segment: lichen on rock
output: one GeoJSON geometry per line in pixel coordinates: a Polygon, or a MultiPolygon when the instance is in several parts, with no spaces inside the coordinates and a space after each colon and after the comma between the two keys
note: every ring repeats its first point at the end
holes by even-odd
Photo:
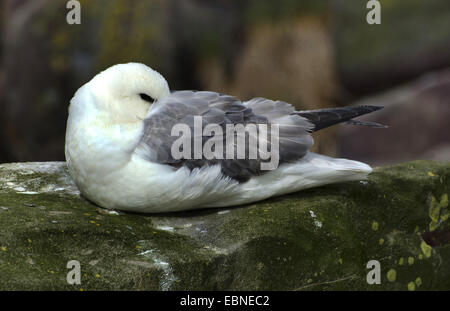
{"type": "Polygon", "coordinates": [[[445,218],[450,190],[450,164],[425,161],[416,161],[388,167],[376,168],[366,182],[349,182],[312,189],[239,207],[150,215],[106,211],[83,199],[71,179],[63,162],[0,164],[0,289],[5,290],[304,290],[410,290],[450,289],[450,240],[446,238],[450,223],[445,218]],[[368,284],[366,263],[371,260],[379,260],[381,269],[381,284],[368,284]],[[68,272],[67,263],[71,260],[78,260],[81,266],[81,284],[69,285],[66,278],[68,272]],[[430,221],[436,218],[439,224],[430,232],[430,221]],[[437,204],[441,207],[439,216],[431,207],[436,208],[437,204]]]}

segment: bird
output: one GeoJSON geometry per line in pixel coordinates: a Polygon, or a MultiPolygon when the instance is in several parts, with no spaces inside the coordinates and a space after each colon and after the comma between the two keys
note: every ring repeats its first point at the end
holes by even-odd
{"type": "Polygon", "coordinates": [[[294,192],[333,183],[363,180],[373,171],[370,166],[359,161],[329,157],[308,151],[313,144],[312,132],[343,122],[374,127],[386,127],[377,123],[360,121],[353,118],[384,108],[380,106],[361,106],[311,110],[297,110],[287,102],[259,97],[244,101],[233,96],[211,91],[197,91],[191,90],[171,91],[165,78],[159,72],[141,63],[131,62],[114,65],[100,72],[77,90],[70,101],[65,140],[65,154],[68,170],[82,196],[102,208],[136,213],[161,213],[183,211],[205,208],[219,208],[243,205],[294,192]],[[228,154],[217,145],[210,149],[217,157],[212,157],[189,149],[186,143],[195,141],[194,146],[204,150],[206,144],[223,143],[227,147],[243,148],[244,156],[237,157],[235,150],[228,154]],[[180,135],[174,135],[174,129],[178,124],[194,133],[200,122],[201,131],[192,137],[183,137],[186,146],[174,149],[174,144],[180,142],[180,135]],[[251,125],[276,128],[255,144],[249,139],[263,132],[264,127],[258,127],[255,133],[251,131],[251,125]],[[267,153],[258,153],[266,144],[272,152],[272,158],[278,158],[273,168],[264,169],[263,165],[268,163],[267,153]],[[231,132],[239,126],[245,128],[243,132],[231,132]],[[212,136],[222,129],[225,134],[212,136]],[[225,142],[225,135],[235,139],[225,142]],[[253,152],[257,153],[256,157],[248,155],[253,152]],[[216,131],[204,131],[210,127],[216,131]]]}

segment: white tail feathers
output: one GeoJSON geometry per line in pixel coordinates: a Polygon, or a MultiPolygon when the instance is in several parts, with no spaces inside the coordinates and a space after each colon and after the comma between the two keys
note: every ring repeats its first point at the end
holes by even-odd
{"type": "Polygon", "coordinates": [[[304,168],[308,168],[309,176],[303,176],[324,184],[344,181],[361,180],[366,178],[368,174],[372,172],[372,168],[368,165],[364,163],[356,161],[338,158],[333,158],[322,155],[309,152],[302,160],[303,164],[305,164],[304,168]]]}
{"type": "Polygon", "coordinates": [[[369,165],[356,161],[334,158],[309,152],[299,161],[294,163],[284,163],[276,170],[254,177],[249,181],[239,186],[236,193],[223,200],[218,201],[208,205],[208,207],[214,207],[235,205],[248,203],[268,198],[272,196],[277,196],[315,187],[339,182],[364,180],[371,171],[372,173],[372,169],[369,165]]]}

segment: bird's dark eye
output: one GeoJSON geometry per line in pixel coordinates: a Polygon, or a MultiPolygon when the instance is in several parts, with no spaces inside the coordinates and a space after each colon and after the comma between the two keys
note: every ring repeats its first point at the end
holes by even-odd
{"type": "Polygon", "coordinates": [[[153,98],[150,96],[146,94],[142,93],[140,94],[139,94],[141,98],[142,99],[148,102],[153,103],[155,101],[154,98],[153,98]]]}

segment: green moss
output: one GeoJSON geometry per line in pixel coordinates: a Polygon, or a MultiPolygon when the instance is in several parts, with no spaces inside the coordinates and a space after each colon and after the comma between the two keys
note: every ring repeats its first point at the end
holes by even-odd
{"type": "Polygon", "coordinates": [[[431,195],[431,200],[429,210],[429,217],[433,220],[438,220],[440,212],[440,208],[441,208],[440,204],[433,195],[432,197],[431,195]]]}
{"type": "Polygon", "coordinates": [[[373,220],[372,226],[372,230],[377,231],[379,227],[379,226],[378,222],[374,221],[373,220]]]}
{"type": "Polygon", "coordinates": [[[450,169],[447,165],[419,161],[375,170],[366,184],[351,182],[312,189],[246,206],[224,209],[211,209],[163,215],[110,214],[86,201],[77,195],[64,167],[55,164],[46,172],[37,172],[38,165],[0,166],[0,208],[0,258],[0,289],[87,290],[243,290],[370,290],[375,288],[366,282],[366,263],[378,257],[382,267],[388,267],[394,263],[419,253],[427,258],[412,265],[403,265],[394,275],[389,269],[387,276],[391,282],[383,282],[378,289],[403,290],[408,281],[426,275],[428,280],[419,286],[424,289],[450,289],[450,252],[448,244],[433,249],[425,243],[417,233],[428,225],[429,215],[427,204],[428,193],[448,193],[450,169]],[[70,285],[66,283],[67,262],[72,259],[80,261],[82,273],[81,285],[70,285]],[[322,227],[318,228],[311,220],[310,210],[321,217],[322,227]],[[375,218],[380,225],[376,231],[370,230],[375,218]],[[427,171],[433,171],[440,178],[429,178],[427,171]],[[18,186],[23,187],[25,191],[13,190],[18,186]],[[385,241],[380,248],[380,235],[385,241]],[[28,191],[38,194],[22,194],[28,191]]]}
{"type": "Polygon", "coordinates": [[[441,197],[440,203],[441,207],[441,212],[440,217],[442,221],[447,221],[449,217],[450,214],[448,208],[449,201],[448,200],[448,196],[447,194],[443,194],[441,197]]]}
{"type": "Polygon", "coordinates": [[[447,194],[443,194],[441,197],[441,199],[440,204],[442,208],[447,208],[449,203],[448,195],[447,194]]]}
{"type": "Polygon", "coordinates": [[[390,269],[387,273],[387,277],[388,281],[393,282],[395,282],[396,281],[397,273],[395,269],[390,269]]]}
{"type": "Polygon", "coordinates": [[[431,220],[429,224],[429,230],[431,231],[435,231],[441,224],[441,222],[445,222],[449,217],[449,212],[447,208],[448,206],[448,196],[446,193],[441,196],[441,198],[439,202],[433,195],[430,195],[431,199],[430,198],[429,209],[429,216],[431,220]]]}
{"type": "Polygon", "coordinates": [[[417,277],[415,281],[415,284],[418,286],[416,287],[420,287],[422,284],[422,279],[419,277],[417,277]]]}
{"type": "Polygon", "coordinates": [[[422,241],[420,246],[422,251],[426,258],[432,257],[431,256],[432,248],[424,241],[422,241]]]}

